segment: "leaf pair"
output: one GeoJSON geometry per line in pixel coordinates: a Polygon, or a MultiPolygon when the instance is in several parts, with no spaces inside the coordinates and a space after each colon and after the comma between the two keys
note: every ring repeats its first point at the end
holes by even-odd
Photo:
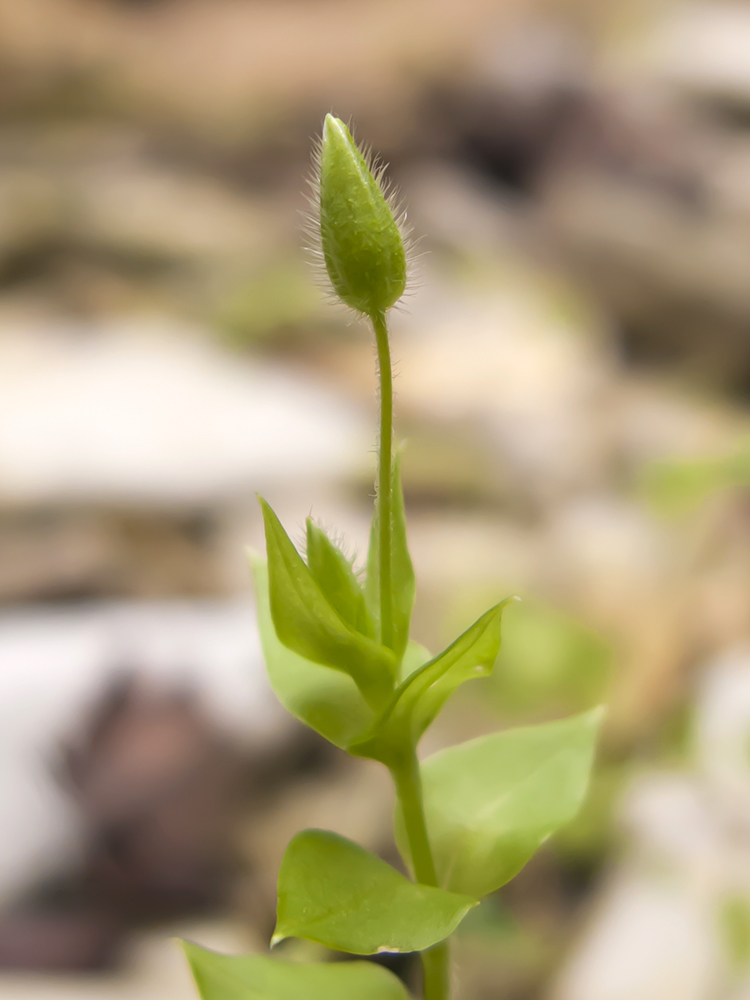
{"type": "MultiPolygon", "coordinates": [[[[370,729],[376,715],[349,674],[323,666],[292,651],[281,643],[274,627],[270,607],[267,563],[257,555],[251,552],[251,561],[255,585],[258,624],[268,677],[276,695],[288,711],[339,748],[346,749],[370,729]]],[[[418,668],[428,657],[427,651],[412,641],[407,648],[402,665],[402,672],[410,672],[418,668]]]]}
{"type": "Polygon", "coordinates": [[[202,1000],[309,1000],[408,1000],[408,995],[401,981],[384,968],[369,962],[323,963],[291,963],[260,955],[227,956],[218,954],[188,942],[181,942],[202,1000]]]}
{"type": "MultiPolygon", "coordinates": [[[[287,847],[279,873],[277,923],[272,944],[294,935],[354,954],[371,954],[383,951],[421,951],[448,937],[477,900],[508,882],[557,828],[574,817],[585,795],[601,713],[598,709],[570,719],[501,732],[456,746],[428,758],[421,766],[427,823],[441,889],[414,883],[359,845],[331,832],[310,829],[297,834],[287,847]]],[[[397,843],[407,863],[410,859],[402,816],[397,812],[397,843]]]]}
{"type": "Polygon", "coordinates": [[[393,691],[398,665],[395,655],[373,638],[373,626],[364,604],[364,598],[354,575],[343,556],[319,528],[308,524],[308,541],[311,545],[309,564],[305,563],[268,504],[261,499],[264,520],[268,558],[268,589],[271,615],[276,635],[283,646],[307,660],[342,672],[351,677],[368,705],[375,710],[382,707],[393,691]]]}
{"type": "Polygon", "coordinates": [[[290,712],[339,747],[346,748],[365,733],[391,699],[398,678],[413,671],[429,657],[419,645],[408,640],[415,588],[414,575],[407,545],[399,456],[393,466],[393,496],[391,526],[392,612],[394,631],[393,651],[379,643],[380,624],[379,559],[380,529],[376,512],[373,522],[365,588],[361,587],[347,557],[310,518],[307,522],[307,564],[301,557],[268,504],[261,498],[266,534],[268,563],[251,553],[259,626],[269,678],[278,698],[290,712]]]}

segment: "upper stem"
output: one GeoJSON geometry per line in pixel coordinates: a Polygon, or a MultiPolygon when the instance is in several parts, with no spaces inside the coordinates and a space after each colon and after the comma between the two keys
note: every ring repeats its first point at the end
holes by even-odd
{"type": "Polygon", "coordinates": [[[380,429],[378,475],[379,557],[379,577],[381,636],[381,643],[392,650],[394,644],[393,637],[392,596],[391,588],[392,478],[393,404],[392,366],[387,326],[384,313],[376,313],[371,317],[376,340],[380,388],[380,429]]]}
{"type": "MultiPolygon", "coordinates": [[[[393,649],[393,625],[391,576],[392,494],[393,388],[392,367],[387,326],[384,313],[377,313],[371,317],[376,340],[380,388],[380,426],[378,480],[379,554],[379,591],[381,643],[393,649]]],[[[438,882],[424,814],[420,766],[415,752],[411,751],[399,765],[392,768],[392,774],[401,806],[416,880],[423,885],[438,887],[438,882]]],[[[424,977],[423,1000],[449,1000],[450,991],[448,942],[444,940],[422,954],[424,977]]]]}

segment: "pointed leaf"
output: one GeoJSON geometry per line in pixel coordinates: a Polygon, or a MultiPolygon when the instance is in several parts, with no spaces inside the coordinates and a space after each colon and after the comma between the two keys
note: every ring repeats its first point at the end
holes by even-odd
{"type": "Polygon", "coordinates": [[[367,610],[363,591],[353,571],[351,564],[342,551],[331,541],[323,530],[308,517],[307,524],[307,562],[311,573],[329,603],[347,625],[370,638],[375,638],[374,626],[367,610]]]}
{"type": "Polygon", "coordinates": [[[268,576],[266,561],[253,554],[251,560],[255,585],[257,616],[263,652],[269,679],[276,696],[288,711],[338,747],[345,748],[372,724],[374,713],[349,675],[306,659],[283,646],[277,637],[271,617],[268,590],[268,576]]]}
{"type": "Polygon", "coordinates": [[[366,604],[370,616],[376,627],[376,637],[380,636],[380,602],[379,579],[379,550],[380,526],[378,504],[376,498],[370,532],[364,591],[366,604]]]}
{"type": "Polygon", "coordinates": [[[301,937],[340,950],[357,954],[372,954],[385,951],[406,952],[427,949],[450,935],[461,920],[477,901],[471,897],[413,883],[391,866],[353,842],[328,831],[307,830],[296,835],[287,847],[279,873],[277,923],[272,944],[291,936],[301,937]]]}
{"type": "MultiPolygon", "coordinates": [[[[398,452],[394,459],[392,475],[391,534],[391,574],[393,599],[392,612],[394,639],[394,652],[398,661],[402,658],[408,643],[415,592],[415,578],[407,542],[406,523],[401,475],[401,457],[398,452]]],[[[380,526],[377,505],[372,524],[366,576],[365,594],[372,621],[380,622],[379,564],[380,526]]]]}
{"type": "MultiPolygon", "coordinates": [[[[439,879],[446,888],[480,897],[499,888],[513,878],[554,830],[574,817],[586,794],[596,737],[603,713],[599,708],[581,715],[555,722],[504,731],[464,743],[431,756],[422,765],[425,811],[439,879]]],[[[397,839],[403,857],[409,856],[402,818],[397,816],[397,839]]]]}
{"type": "Polygon", "coordinates": [[[329,603],[269,505],[261,499],[266,534],[269,574],[269,596],[272,617],[277,636],[284,646],[309,660],[344,671],[352,677],[368,703],[373,707],[381,708],[392,693],[397,664],[391,652],[372,640],[358,633],[345,624],[329,603]]]}
{"type": "Polygon", "coordinates": [[[392,526],[391,543],[391,566],[393,597],[393,615],[394,651],[399,661],[403,656],[409,640],[411,620],[415,597],[415,577],[407,542],[406,519],[401,474],[401,456],[398,451],[395,456],[392,475],[393,489],[391,511],[392,526]]]}
{"type": "Polygon", "coordinates": [[[492,670],[500,648],[502,612],[512,597],[490,609],[444,651],[417,670],[399,685],[389,704],[374,723],[370,732],[350,747],[350,752],[355,755],[374,758],[392,766],[414,747],[437,715],[450,694],[465,681],[489,674],[492,670]]]}
{"type": "Polygon", "coordinates": [[[222,955],[188,942],[181,942],[195,980],[201,1000],[355,1000],[408,1000],[408,994],[400,980],[387,970],[371,962],[307,963],[293,963],[280,961],[265,955],[251,955],[234,956],[222,955]]]}

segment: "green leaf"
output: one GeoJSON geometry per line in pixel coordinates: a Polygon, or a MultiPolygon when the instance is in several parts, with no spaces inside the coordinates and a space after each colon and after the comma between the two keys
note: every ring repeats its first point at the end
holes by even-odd
{"type": "Polygon", "coordinates": [[[400,980],[387,970],[371,962],[309,963],[293,963],[280,961],[265,955],[230,956],[218,954],[183,940],[182,947],[188,960],[201,1000],[356,1000],[408,1000],[408,994],[400,980]]]}
{"type": "Polygon", "coordinates": [[[399,685],[389,704],[373,724],[369,733],[349,748],[353,755],[375,758],[392,767],[415,747],[450,695],[464,682],[490,673],[497,657],[501,639],[501,620],[504,609],[513,597],[490,609],[444,651],[417,670],[399,685]]]}
{"type": "MultiPolygon", "coordinates": [[[[499,888],[513,878],[552,833],[574,817],[585,797],[602,710],[596,709],[576,717],[535,726],[507,730],[464,743],[431,756],[422,765],[425,812],[440,883],[447,888],[480,897],[499,888]]],[[[397,839],[402,855],[408,859],[408,846],[401,817],[397,815],[397,839]]]]}
{"type": "Polygon", "coordinates": [[[345,748],[371,725],[375,716],[351,677],[345,673],[310,661],[283,646],[276,635],[271,616],[268,589],[268,575],[266,561],[254,554],[250,554],[255,586],[258,624],[266,667],[271,685],[279,700],[289,712],[340,748],[345,748]]]}
{"type": "Polygon", "coordinates": [[[430,947],[450,935],[464,916],[478,902],[471,897],[413,883],[389,865],[355,843],[328,831],[307,830],[296,835],[287,847],[279,873],[277,923],[272,944],[291,936],[308,939],[342,951],[358,954],[419,951],[430,947]]]}
{"type": "Polygon", "coordinates": [[[392,693],[397,664],[391,651],[360,634],[344,623],[328,601],[270,507],[261,499],[265,527],[268,558],[270,607],[276,634],[283,645],[307,659],[345,672],[352,677],[368,704],[381,709],[392,693]]]}
{"type": "Polygon", "coordinates": [[[574,618],[532,598],[523,600],[504,623],[502,647],[491,678],[480,684],[474,693],[479,697],[494,704],[506,724],[521,725],[530,723],[544,717],[559,717],[581,712],[602,703],[610,684],[614,661],[614,649],[604,638],[574,618]]]}
{"type": "Polygon", "coordinates": [[[352,565],[344,554],[312,520],[307,518],[307,563],[313,578],[332,607],[346,624],[362,634],[374,639],[375,635],[374,627],[366,606],[363,591],[352,569],[352,565]]]}
{"type": "Polygon", "coordinates": [[[401,474],[401,456],[398,451],[394,458],[392,477],[393,488],[391,510],[392,529],[391,540],[391,566],[393,597],[393,617],[394,651],[398,660],[402,658],[409,642],[410,627],[416,589],[414,572],[408,548],[406,529],[406,519],[401,474]]]}
{"type": "Polygon", "coordinates": [[[399,683],[401,683],[422,666],[431,658],[429,652],[425,647],[413,640],[410,640],[401,663],[398,678],[399,683]]]}
{"type": "MultiPolygon", "coordinates": [[[[408,644],[411,619],[415,596],[415,578],[407,543],[406,523],[401,475],[401,458],[398,452],[394,459],[392,475],[393,488],[391,510],[391,571],[393,602],[392,612],[394,641],[394,650],[397,660],[401,660],[408,644]]],[[[379,567],[379,542],[380,533],[377,506],[372,524],[368,557],[365,594],[371,617],[375,622],[380,622],[379,567]]]]}

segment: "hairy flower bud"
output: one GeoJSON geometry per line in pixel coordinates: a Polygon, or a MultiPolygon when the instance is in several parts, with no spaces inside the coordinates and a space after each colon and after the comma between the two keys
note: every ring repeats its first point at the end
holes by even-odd
{"type": "Polygon", "coordinates": [[[383,313],[401,297],[406,287],[407,271],[406,254],[402,234],[381,182],[382,171],[373,171],[343,122],[329,114],[325,120],[319,152],[319,221],[320,249],[327,273],[336,295],[348,306],[371,317],[383,313]]]}

